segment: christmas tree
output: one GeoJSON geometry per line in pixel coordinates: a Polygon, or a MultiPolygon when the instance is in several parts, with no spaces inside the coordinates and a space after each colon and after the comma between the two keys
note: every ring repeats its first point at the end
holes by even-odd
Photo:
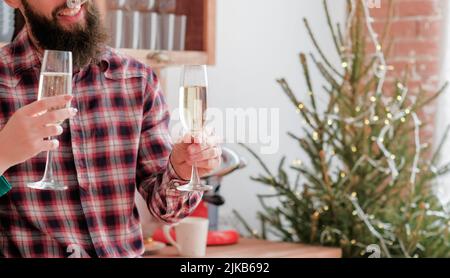
{"type": "Polygon", "coordinates": [[[272,173],[256,153],[246,147],[261,163],[265,173],[252,179],[274,189],[274,194],[258,196],[263,208],[258,214],[263,230],[258,234],[245,225],[257,237],[267,238],[269,234],[285,241],[341,247],[344,257],[367,256],[368,246],[378,245],[382,257],[450,257],[449,215],[432,191],[432,186],[437,177],[448,172],[450,164],[437,168],[442,143],[437,147],[433,156],[430,144],[426,144],[421,137],[421,130],[426,124],[421,122],[419,117],[422,108],[440,95],[446,87],[433,94],[420,90],[412,99],[407,86],[407,77],[396,82],[394,86],[387,84],[386,77],[389,67],[386,62],[384,43],[372,28],[372,20],[365,0],[348,1],[349,13],[346,26],[332,23],[326,0],[324,0],[325,14],[334,44],[341,60],[340,68],[336,68],[321,49],[306,19],[305,25],[319,56],[301,54],[300,58],[307,86],[308,102],[301,102],[285,80],[277,80],[282,89],[297,110],[304,130],[289,134],[299,145],[301,151],[307,154],[309,161],[295,160],[290,167],[298,174],[295,181],[290,180],[283,158],[276,173],[272,173]],[[319,110],[316,97],[319,92],[310,75],[310,65],[317,67],[327,83],[320,89],[327,94],[326,109],[319,110]],[[269,199],[278,199],[277,205],[268,205],[269,199]],[[368,34],[374,50],[369,50],[368,34]]]}

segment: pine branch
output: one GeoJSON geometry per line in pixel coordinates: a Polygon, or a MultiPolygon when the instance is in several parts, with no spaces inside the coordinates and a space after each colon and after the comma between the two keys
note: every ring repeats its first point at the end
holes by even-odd
{"type": "Polygon", "coordinates": [[[240,214],[239,212],[233,209],[232,211],[233,213],[241,223],[250,235],[255,238],[259,239],[258,235],[255,235],[254,231],[250,226],[240,214]]]}
{"type": "Polygon", "coordinates": [[[298,101],[295,95],[288,84],[285,79],[278,79],[277,81],[280,85],[282,88],[284,92],[295,106],[298,110],[297,110],[301,115],[306,122],[312,129],[316,129],[311,119],[308,115],[309,114],[313,114],[309,112],[309,111],[305,106],[304,108],[304,104],[298,101]],[[301,108],[297,107],[301,105],[301,108]]]}
{"type": "MultiPolygon", "coordinates": [[[[412,109],[414,110],[412,111],[416,111],[421,108],[424,107],[435,100],[441,95],[445,92],[448,86],[448,85],[447,81],[438,91],[438,92],[434,94],[430,97],[425,99],[424,101],[419,101],[414,104],[412,109]]],[[[420,90],[419,96],[423,95],[425,92],[424,90],[420,90]]]]}
{"type": "Polygon", "coordinates": [[[326,69],[323,65],[323,64],[317,61],[313,54],[310,54],[311,59],[312,59],[316,66],[322,74],[323,76],[334,89],[339,90],[341,87],[338,83],[333,77],[326,69]]]}
{"type": "Polygon", "coordinates": [[[267,166],[257,154],[251,149],[244,144],[240,143],[239,145],[246,149],[247,151],[251,153],[254,158],[256,159],[263,168],[265,171],[267,175],[269,175],[270,178],[275,179],[273,175],[270,171],[267,166]]]}
{"type": "Polygon", "coordinates": [[[328,5],[326,0],[323,0],[323,4],[327,21],[328,27],[330,31],[336,50],[340,58],[341,56],[342,58],[341,44],[340,46],[335,32],[334,29],[329,11],[328,5]]]}
{"type": "Polygon", "coordinates": [[[437,148],[434,153],[431,159],[431,163],[432,165],[436,165],[438,162],[439,156],[442,152],[442,150],[444,146],[447,141],[450,130],[450,125],[447,125],[446,129],[443,136],[440,141],[437,148]]]}
{"type": "Polygon", "coordinates": [[[318,43],[310,27],[307,19],[305,17],[304,19],[304,23],[309,35],[309,36],[315,47],[322,59],[329,68],[337,75],[341,77],[343,77],[343,76],[339,71],[335,69],[329,61],[324,54],[324,53],[318,43]]]}

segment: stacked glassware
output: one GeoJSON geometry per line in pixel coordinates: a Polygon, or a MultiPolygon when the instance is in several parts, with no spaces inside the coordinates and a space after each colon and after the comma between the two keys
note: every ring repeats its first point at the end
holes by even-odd
{"type": "Polygon", "coordinates": [[[112,47],[119,48],[125,48],[159,50],[176,50],[181,51],[185,49],[185,41],[187,17],[184,15],[175,15],[176,5],[176,0],[114,0],[108,2],[107,25],[111,35],[110,43],[112,47]]]}
{"type": "Polygon", "coordinates": [[[0,1],[0,42],[8,42],[11,40],[14,30],[14,11],[11,7],[7,5],[5,1],[0,1]]]}

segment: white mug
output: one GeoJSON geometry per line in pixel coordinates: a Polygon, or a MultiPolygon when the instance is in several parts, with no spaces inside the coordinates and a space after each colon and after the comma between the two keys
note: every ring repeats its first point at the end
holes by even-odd
{"type": "Polygon", "coordinates": [[[190,257],[200,257],[205,256],[206,252],[208,229],[209,222],[207,218],[193,217],[187,217],[180,222],[171,226],[164,226],[163,229],[164,235],[169,243],[173,245],[181,256],[190,257]],[[176,241],[171,237],[170,233],[171,227],[175,227],[176,241]]]}

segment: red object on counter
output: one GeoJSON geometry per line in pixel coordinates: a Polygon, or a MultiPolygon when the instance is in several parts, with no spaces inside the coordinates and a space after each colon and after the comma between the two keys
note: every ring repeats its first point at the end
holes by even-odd
{"type": "Polygon", "coordinates": [[[202,200],[192,214],[191,214],[188,216],[197,217],[208,218],[208,206],[206,202],[202,200]]]}
{"type": "MultiPolygon", "coordinates": [[[[223,231],[208,231],[207,244],[208,246],[227,245],[236,244],[239,239],[239,235],[237,231],[233,230],[227,230],[223,231]]],[[[208,219],[208,206],[205,201],[201,201],[197,207],[194,211],[190,216],[195,217],[199,217],[208,219]]],[[[154,233],[152,237],[153,240],[163,242],[167,244],[169,243],[165,237],[163,232],[161,228],[158,228],[154,233]]],[[[170,232],[172,237],[176,240],[175,230],[172,228],[170,232]]]]}
{"type": "MultiPolygon", "coordinates": [[[[224,231],[210,231],[208,232],[207,243],[208,246],[227,245],[235,244],[237,243],[239,239],[239,235],[237,231],[233,230],[228,230],[224,231]]],[[[163,229],[157,229],[153,235],[152,238],[153,240],[163,242],[168,244],[169,243],[166,239],[162,230],[163,229]]],[[[170,232],[172,237],[176,240],[176,237],[175,230],[172,228],[170,232]]]]}

